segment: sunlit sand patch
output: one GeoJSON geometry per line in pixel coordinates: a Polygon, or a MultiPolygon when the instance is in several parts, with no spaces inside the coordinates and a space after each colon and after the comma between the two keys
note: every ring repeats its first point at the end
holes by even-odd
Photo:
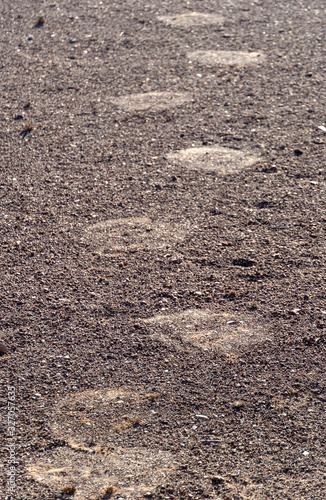
{"type": "Polygon", "coordinates": [[[116,448],[108,454],[94,454],[82,452],[78,452],[66,447],[43,453],[41,457],[38,457],[35,463],[27,467],[27,476],[42,484],[48,486],[53,493],[61,494],[61,498],[73,498],[77,500],[107,500],[113,496],[131,500],[143,498],[145,493],[154,490],[156,486],[163,484],[173,471],[175,466],[173,457],[170,453],[158,450],[150,450],[143,448],[116,448]],[[70,496],[63,494],[70,491],[75,493],[70,496]]]}
{"type": "Polygon", "coordinates": [[[158,18],[158,19],[166,24],[177,27],[185,28],[199,26],[203,26],[219,24],[223,23],[225,19],[221,16],[214,14],[194,12],[188,12],[183,14],[162,16],[158,18]]]}
{"type": "Polygon", "coordinates": [[[127,111],[151,111],[155,112],[179,106],[191,101],[192,97],[189,95],[184,93],[164,92],[149,92],[147,93],[137,93],[110,99],[111,102],[127,111]]]}
{"type": "Polygon", "coordinates": [[[249,167],[259,161],[259,157],[246,152],[214,145],[215,146],[199,147],[193,147],[168,154],[168,159],[175,163],[180,165],[188,169],[196,169],[219,172],[223,174],[235,172],[247,167],[249,167]]]}
{"type": "Polygon", "coordinates": [[[151,332],[153,336],[161,340],[175,345],[181,342],[189,342],[195,346],[206,350],[213,349],[218,349],[228,352],[239,347],[262,341],[266,336],[262,330],[251,325],[248,319],[227,313],[215,313],[209,310],[191,309],[169,315],[159,315],[142,320],[145,324],[156,327],[151,332]],[[161,331],[156,328],[161,327],[161,331]]]}
{"type": "Polygon", "coordinates": [[[255,65],[262,63],[266,60],[266,56],[260,52],[253,52],[231,51],[196,51],[194,52],[188,53],[188,58],[193,62],[197,62],[207,66],[239,66],[239,67],[255,65]]]}
{"type": "Polygon", "coordinates": [[[51,428],[53,433],[57,438],[65,440],[73,449],[81,451],[91,451],[104,453],[118,443],[125,446],[129,439],[136,437],[137,429],[141,432],[141,426],[150,425],[157,415],[152,411],[159,398],[159,394],[149,392],[147,388],[124,388],[119,390],[111,389],[105,389],[97,391],[90,390],[70,395],[63,399],[54,407],[51,419],[51,428]]]}
{"type": "Polygon", "coordinates": [[[141,218],[124,218],[105,221],[87,227],[82,237],[82,241],[101,253],[116,251],[116,252],[157,249],[165,247],[182,241],[185,235],[185,227],[177,226],[172,226],[167,223],[161,222],[152,222],[150,218],[143,217],[141,218]]]}

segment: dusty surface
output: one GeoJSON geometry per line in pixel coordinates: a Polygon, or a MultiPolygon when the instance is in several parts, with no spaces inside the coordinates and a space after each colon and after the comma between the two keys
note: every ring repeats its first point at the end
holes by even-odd
{"type": "Polygon", "coordinates": [[[127,253],[131,251],[161,249],[166,249],[184,239],[190,226],[190,222],[182,224],[171,225],[168,221],[153,221],[147,217],[138,217],[134,218],[124,218],[105,221],[88,226],[82,236],[81,241],[89,247],[100,252],[105,253],[120,252],[127,253]]]}
{"type": "Polygon", "coordinates": [[[233,66],[238,67],[249,66],[262,63],[266,61],[266,56],[259,52],[228,51],[197,51],[188,53],[188,58],[192,61],[203,64],[205,66],[233,66]]]}
{"type": "Polygon", "coordinates": [[[212,145],[213,146],[208,146],[194,147],[170,153],[167,158],[178,164],[181,168],[199,170],[215,171],[218,173],[224,173],[238,172],[243,168],[251,166],[259,161],[260,158],[256,155],[251,155],[244,151],[212,145]]]}
{"type": "Polygon", "coordinates": [[[326,224],[325,119],[325,8],[319,0],[162,1],[9,1],[0,2],[0,77],[1,317],[1,498],[27,500],[135,498],[172,499],[325,499],[325,331],[326,326],[325,257],[326,224]],[[206,63],[188,58],[189,53],[240,53],[265,55],[260,64],[206,63]],[[7,495],[8,477],[12,478],[14,493],[7,495]]]}
{"type": "MultiPolygon", "coordinates": [[[[150,334],[158,335],[161,340],[168,342],[176,346],[181,343],[180,349],[186,350],[188,342],[205,350],[214,349],[231,352],[235,353],[239,345],[247,345],[265,340],[267,336],[267,331],[266,326],[260,328],[253,324],[249,317],[249,321],[244,318],[240,318],[238,313],[234,315],[227,313],[216,313],[211,310],[199,309],[189,309],[176,314],[166,315],[158,315],[143,320],[144,323],[150,325],[158,325],[159,329],[155,330],[151,329],[150,334]]],[[[200,290],[194,293],[200,295],[200,290]]]]}
{"type": "Polygon", "coordinates": [[[207,25],[222,24],[225,20],[224,18],[216,14],[211,13],[199,12],[193,12],[189,11],[182,14],[170,15],[158,17],[158,19],[165,23],[169,25],[186,28],[190,28],[194,26],[202,26],[207,25]]]}
{"type": "Polygon", "coordinates": [[[191,100],[191,96],[184,93],[162,92],[145,92],[147,93],[132,94],[113,99],[110,101],[126,111],[150,111],[152,112],[161,111],[178,106],[180,106],[186,102],[191,100]]]}

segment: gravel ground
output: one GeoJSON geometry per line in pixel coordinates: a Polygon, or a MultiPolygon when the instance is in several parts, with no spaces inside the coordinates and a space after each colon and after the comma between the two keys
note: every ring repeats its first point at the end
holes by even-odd
{"type": "Polygon", "coordinates": [[[1,393],[1,498],[9,500],[106,499],[326,499],[325,436],[325,331],[326,327],[325,256],[326,223],[325,6],[321,0],[190,1],[28,0],[0,3],[0,92],[1,330],[1,393]]]}

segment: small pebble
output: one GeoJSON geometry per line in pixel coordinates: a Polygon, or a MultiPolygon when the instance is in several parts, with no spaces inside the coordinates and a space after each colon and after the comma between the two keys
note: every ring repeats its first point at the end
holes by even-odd
{"type": "Polygon", "coordinates": [[[201,419],[208,420],[209,418],[209,417],[205,415],[198,414],[197,413],[196,418],[201,419]]]}
{"type": "Polygon", "coordinates": [[[46,21],[44,16],[40,16],[38,19],[38,20],[34,27],[37,28],[42,28],[46,21]]]}
{"type": "Polygon", "coordinates": [[[224,482],[225,480],[222,476],[218,475],[212,477],[212,482],[216,484],[220,484],[224,482]]]}
{"type": "Polygon", "coordinates": [[[29,35],[28,38],[29,41],[33,40],[34,36],[33,38],[33,35],[29,35]]]}
{"type": "Polygon", "coordinates": [[[0,353],[2,354],[6,354],[8,352],[6,347],[4,343],[0,341],[0,353]]]}
{"type": "Polygon", "coordinates": [[[240,408],[244,407],[245,403],[242,401],[236,401],[231,405],[235,408],[240,408]]]}

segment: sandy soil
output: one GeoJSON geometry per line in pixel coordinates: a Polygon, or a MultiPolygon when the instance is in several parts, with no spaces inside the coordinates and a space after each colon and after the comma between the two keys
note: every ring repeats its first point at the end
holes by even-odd
{"type": "Polygon", "coordinates": [[[1,318],[1,381],[1,498],[9,500],[104,499],[326,499],[325,434],[325,331],[326,325],[325,258],[326,222],[325,119],[325,6],[320,0],[207,0],[173,1],[63,0],[0,2],[0,77],[1,318]]]}

